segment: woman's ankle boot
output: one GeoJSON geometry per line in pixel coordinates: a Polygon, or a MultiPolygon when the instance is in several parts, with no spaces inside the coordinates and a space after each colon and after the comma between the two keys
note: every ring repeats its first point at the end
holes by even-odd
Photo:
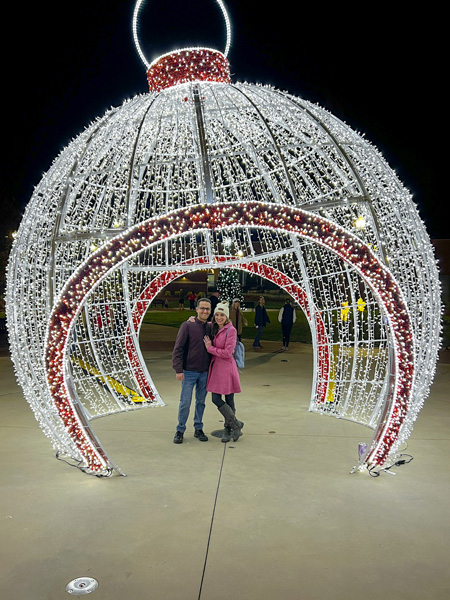
{"type": "Polygon", "coordinates": [[[225,420],[225,424],[229,424],[232,429],[232,435],[233,441],[237,441],[242,434],[241,430],[244,425],[244,423],[236,419],[234,412],[228,404],[225,404],[218,408],[225,420]]]}
{"type": "Polygon", "coordinates": [[[231,425],[226,423],[224,427],[224,429],[221,440],[224,443],[226,443],[230,441],[231,439],[231,434],[232,428],[231,430],[231,425]]]}

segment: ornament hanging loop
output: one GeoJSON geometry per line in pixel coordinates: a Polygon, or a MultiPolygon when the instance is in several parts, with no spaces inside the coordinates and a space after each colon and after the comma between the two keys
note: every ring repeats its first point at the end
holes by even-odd
{"type": "MultiPolygon", "coordinates": [[[[133,37],[136,49],[147,70],[149,69],[151,62],[147,60],[142,50],[138,37],[138,19],[141,8],[145,1],[146,0],[137,0],[133,14],[132,25],[133,37]]],[[[223,55],[227,57],[231,44],[231,23],[226,9],[223,0],[216,0],[222,12],[225,21],[226,31],[226,46],[223,55]]]]}

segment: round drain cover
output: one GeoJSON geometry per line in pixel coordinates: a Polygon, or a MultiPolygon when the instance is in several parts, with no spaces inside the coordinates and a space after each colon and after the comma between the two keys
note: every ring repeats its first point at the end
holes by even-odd
{"type": "Polygon", "coordinates": [[[211,432],[211,434],[213,437],[220,438],[222,437],[224,430],[225,429],[221,429],[219,430],[215,430],[211,432]]]}
{"type": "Polygon", "coordinates": [[[74,595],[86,595],[96,590],[98,586],[98,581],[92,578],[88,577],[80,577],[73,580],[67,584],[66,589],[67,592],[74,595]]]}

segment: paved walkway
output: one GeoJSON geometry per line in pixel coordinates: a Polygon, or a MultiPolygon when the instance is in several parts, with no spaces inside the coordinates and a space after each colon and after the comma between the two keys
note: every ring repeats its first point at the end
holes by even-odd
{"type": "MultiPolygon", "coordinates": [[[[106,448],[128,477],[93,478],[55,459],[51,445],[40,430],[14,379],[12,364],[7,356],[0,357],[0,445],[2,460],[0,508],[0,597],[16,600],[60,600],[69,596],[64,586],[81,575],[95,578],[100,585],[91,598],[101,600],[281,600],[378,600],[387,597],[397,600],[448,599],[450,591],[448,562],[450,474],[449,364],[439,364],[431,395],[420,414],[406,452],[415,457],[411,463],[374,479],[365,473],[349,474],[357,458],[357,443],[370,440],[371,432],[362,426],[308,412],[312,367],[311,347],[300,344],[287,353],[278,353],[268,342],[262,351],[247,351],[247,363],[242,376],[243,392],[237,398],[238,416],[245,421],[244,436],[236,443],[223,444],[212,435],[206,444],[196,440],[190,423],[183,445],[172,444],[178,407],[179,385],[171,368],[170,337],[177,333],[145,328],[142,337],[145,359],[167,406],[93,420],[92,426],[106,448]],[[157,352],[151,340],[159,339],[157,352]]],[[[208,434],[222,427],[221,414],[208,401],[204,429],[208,434]]]]}

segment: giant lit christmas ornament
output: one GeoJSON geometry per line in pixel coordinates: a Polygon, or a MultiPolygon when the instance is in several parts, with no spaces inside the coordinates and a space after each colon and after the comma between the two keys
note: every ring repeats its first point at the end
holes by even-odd
{"type": "Polygon", "coordinates": [[[378,471],[396,459],[429,392],[435,369],[440,333],[440,290],[436,265],[427,233],[409,194],[375,147],[323,108],[273,88],[231,82],[227,54],[230,41],[229,21],[223,3],[218,1],[227,25],[227,49],[224,54],[213,49],[191,48],[172,52],[149,64],[139,45],[137,24],[142,2],[137,2],[133,19],[134,40],[146,68],[150,92],[136,97],[104,115],[84,131],[59,155],[36,189],[27,208],[12,251],[8,272],[7,313],[12,357],[20,383],[40,425],[61,456],[71,457],[89,474],[107,475],[117,468],[90,427],[93,418],[163,404],[139,349],[139,330],[148,304],[165,286],[179,276],[198,269],[235,269],[252,273],[276,283],[297,301],[309,320],[313,339],[314,363],[310,410],[363,423],[375,431],[356,468],[378,471]]]}

